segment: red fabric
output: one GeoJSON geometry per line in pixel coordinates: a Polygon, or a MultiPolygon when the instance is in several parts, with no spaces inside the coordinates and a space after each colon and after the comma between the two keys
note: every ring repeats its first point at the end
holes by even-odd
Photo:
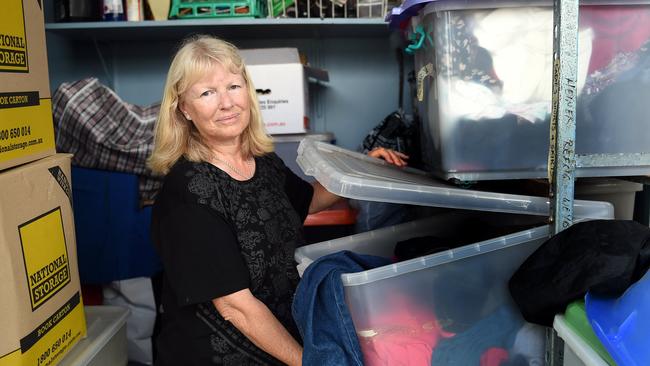
{"type": "Polygon", "coordinates": [[[385,311],[372,317],[369,322],[371,326],[361,331],[359,339],[362,352],[364,356],[364,364],[368,366],[386,365],[405,366],[430,366],[432,353],[439,340],[443,338],[453,337],[453,333],[445,332],[439,325],[433,312],[416,305],[401,295],[394,295],[385,302],[385,311]]]}
{"type": "Polygon", "coordinates": [[[646,41],[650,38],[650,7],[644,5],[640,6],[581,6],[580,11],[580,28],[592,28],[594,32],[593,48],[589,68],[589,73],[606,67],[617,53],[635,51],[646,41]]]}
{"type": "Polygon", "coordinates": [[[508,360],[509,356],[508,352],[505,349],[493,347],[488,349],[481,355],[480,362],[480,366],[500,366],[504,362],[508,360]]]}

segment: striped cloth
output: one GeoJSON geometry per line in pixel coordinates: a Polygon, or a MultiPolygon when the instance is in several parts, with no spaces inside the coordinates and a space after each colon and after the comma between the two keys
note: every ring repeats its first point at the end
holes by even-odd
{"type": "Polygon", "coordinates": [[[91,168],[136,174],[139,178],[140,205],[151,204],[162,181],[159,177],[155,177],[146,166],[146,160],[153,150],[153,129],[160,108],[159,104],[142,107],[124,102],[116,93],[94,78],[60,84],[53,96],[53,110],[57,151],[73,153],[73,165],[86,168],[91,168]]]}

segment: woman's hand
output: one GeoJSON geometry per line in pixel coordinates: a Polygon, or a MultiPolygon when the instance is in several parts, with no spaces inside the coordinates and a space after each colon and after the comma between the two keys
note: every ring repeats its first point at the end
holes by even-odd
{"type": "Polygon", "coordinates": [[[409,156],[397,151],[396,151],[382,147],[378,147],[369,152],[368,155],[369,156],[377,158],[381,158],[391,164],[401,167],[408,165],[406,161],[409,157],[409,156]]]}
{"type": "MultiPolygon", "coordinates": [[[[328,191],[318,182],[314,182],[313,185],[314,190],[308,213],[311,214],[316,213],[325,209],[342,199],[342,198],[328,191]]],[[[401,167],[408,165],[407,164],[406,160],[410,157],[402,153],[389,149],[378,147],[369,152],[367,155],[376,158],[381,158],[391,164],[401,167]]]]}

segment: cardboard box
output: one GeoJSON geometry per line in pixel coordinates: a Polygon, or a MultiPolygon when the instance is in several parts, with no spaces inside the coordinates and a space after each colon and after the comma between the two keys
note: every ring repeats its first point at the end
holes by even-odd
{"type": "Polygon", "coordinates": [[[155,20],[160,21],[167,20],[169,15],[170,9],[170,0],[147,0],[147,5],[151,14],[152,19],[150,20],[155,20]]]}
{"type": "Polygon", "coordinates": [[[284,134],[303,133],[307,131],[309,127],[308,103],[309,99],[307,81],[309,77],[319,80],[329,81],[327,71],[303,66],[296,48],[269,48],[267,49],[259,49],[241,50],[241,54],[245,61],[247,68],[257,91],[262,117],[268,134],[284,134]]]}
{"type": "Polygon", "coordinates": [[[0,15],[0,170],[38,159],[55,153],[55,145],[49,82],[42,1],[24,0],[3,0],[0,15]]]}
{"type": "Polygon", "coordinates": [[[58,154],[0,173],[0,276],[0,366],[39,366],[54,365],[81,339],[87,334],[79,281],[70,179],[71,154],[58,154]]]}

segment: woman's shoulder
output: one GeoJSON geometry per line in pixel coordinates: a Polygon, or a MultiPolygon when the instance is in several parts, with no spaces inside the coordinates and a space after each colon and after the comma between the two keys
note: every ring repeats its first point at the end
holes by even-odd
{"type": "Polygon", "coordinates": [[[209,173],[209,170],[205,163],[188,161],[185,157],[181,157],[171,168],[164,180],[163,190],[168,194],[178,197],[182,197],[186,200],[192,201],[197,192],[193,192],[198,189],[203,192],[205,186],[211,185],[212,179],[209,173]]]}
{"type": "Polygon", "coordinates": [[[180,157],[178,161],[171,167],[169,171],[165,177],[165,185],[181,185],[186,182],[191,175],[194,168],[194,164],[183,157],[180,157]]]}
{"type": "Polygon", "coordinates": [[[274,152],[270,152],[261,156],[260,159],[264,162],[270,166],[275,169],[283,169],[285,165],[281,158],[274,152]]]}

